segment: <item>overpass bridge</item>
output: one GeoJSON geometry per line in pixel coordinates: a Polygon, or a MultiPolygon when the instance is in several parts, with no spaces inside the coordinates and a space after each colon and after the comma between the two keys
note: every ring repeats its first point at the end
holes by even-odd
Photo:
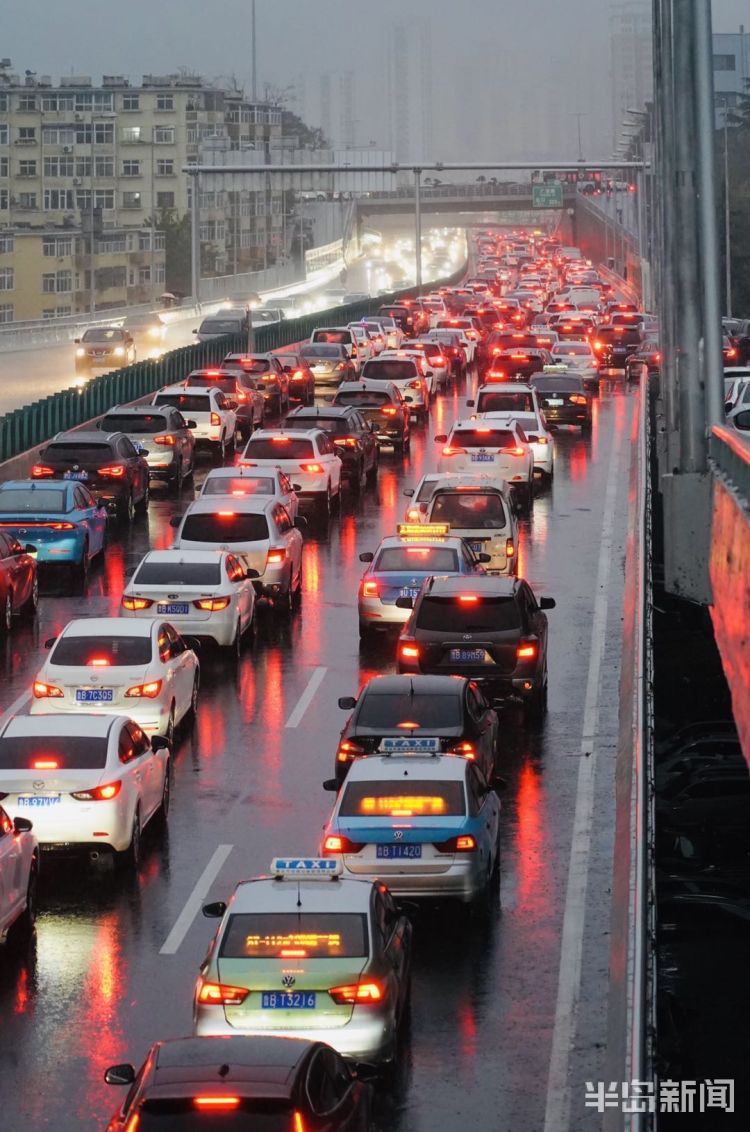
{"type": "MultiPolygon", "coordinates": [[[[549,209],[534,209],[531,183],[503,182],[493,177],[478,182],[434,184],[422,183],[420,190],[421,211],[427,213],[461,211],[535,212],[540,217],[550,213],[549,209]]],[[[393,189],[369,193],[356,199],[357,217],[364,217],[388,214],[414,214],[415,189],[409,185],[393,189]]],[[[574,207],[578,196],[575,185],[563,182],[563,207],[574,207]]]]}

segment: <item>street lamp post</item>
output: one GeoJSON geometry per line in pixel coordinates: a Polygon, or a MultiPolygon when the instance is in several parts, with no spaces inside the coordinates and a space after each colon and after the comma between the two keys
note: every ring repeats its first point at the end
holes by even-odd
{"type": "Polygon", "coordinates": [[[725,250],[725,308],[727,317],[732,318],[732,278],[731,255],[731,221],[729,167],[728,148],[728,100],[725,95],[723,102],[724,113],[723,126],[723,132],[724,148],[723,152],[724,164],[724,228],[725,250]]]}

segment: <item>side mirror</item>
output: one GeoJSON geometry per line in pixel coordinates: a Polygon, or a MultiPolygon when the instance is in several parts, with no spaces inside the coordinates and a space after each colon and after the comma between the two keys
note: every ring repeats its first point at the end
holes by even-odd
{"type": "Polygon", "coordinates": [[[413,397],[409,395],[405,395],[403,398],[404,402],[409,403],[413,403],[414,399],[413,397]]]}
{"type": "Polygon", "coordinates": [[[27,543],[23,548],[23,551],[19,550],[18,553],[23,553],[31,555],[37,555],[38,549],[35,545],[27,543]]]}
{"type": "Polygon", "coordinates": [[[165,736],[159,735],[153,735],[151,739],[151,747],[153,752],[155,753],[161,750],[169,749],[169,743],[165,736]]]}
{"type": "Polygon", "coordinates": [[[186,427],[189,429],[193,429],[197,428],[197,422],[191,419],[186,421],[186,427]]]}
{"type": "Polygon", "coordinates": [[[226,404],[227,408],[235,412],[238,407],[238,402],[233,399],[227,399],[226,404]]]}
{"type": "Polygon", "coordinates": [[[470,408],[471,408],[475,407],[476,403],[475,399],[468,399],[466,402],[466,406],[470,408]]]}
{"type": "Polygon", "coordinates": [[[205,918],[222,918],[226,911],[227,907],[226,903],[222,901],[216,901],[203,906],[202,911],[205,918]]]}
{"type": "Polygon", "coordinates": [[[339,784],[336,778],[324,780],[323,785],[323,790],[330,792],[338,792],[339,784]]]}
{"type": "Polygon", "coordinates": [[[25,832],[31,832],[33,825],[32,821],[27,818],[21,817],[15,817],[13,823],[14,833],[19,834],[25,832]]]}
{"type": "Polygon", "coordinates": [[[481,552],[476,555],[477,560],[481,563],[485,564],[491,562],[492,556],[484,552],[481,552]]]}
{"type": "Polygon", "coordinates": [[[110,1066],[106,1069],[104,1075],[104,1079],[106,1084],[123,1086],[132,1084],[135,1080],[135,1070],[133,1066],[127,1063],[110,1066]]]}
{"type": "Polygon", "coordinates": [[[198,330],[197,329],[193,329],[192,332],[192,334],[198,334],[198,330]]]}
{"type": "Polygon", "coordinates": [[[548,597],[541,597],[539,601],[539,605],[541,610],[549,609],[553,609],[556,607],[556,603],[555,599],[548,597]]]}
{"type": "Polygon", "coordinates": [[[44,648],[49,651],[55,644],[57,639],[56,637],[48,638],[44,643],[44,648]]]}
{"type": "Polygon", "coordinates": [[[260,577],[260,572],[253,568],[247,568],[245,571],[245,577],[249,579],[254,579],[260,577]]]}
{"type": "Polygon", "coordinates": [[[374,552],[363,552],[359,554],[359,560],[364,563],[371,563],[374,559],[374,552]]]}
{"type": "Polygon", "coordinates": [[[340,697],[338,700],[338,705],[341,710],[353,710],[356,706],[357,701],[355,697],[340,697]]]}
{"type": "Polygon", "coordinates": [[[183,636],[183,640],[189,650],[193,651],[198,656],[201,654],[202,646],[201,642],[196,636],[183,636]]]}
{"type": "Polygon", "coordinates": [[[409,498],[413,497],[415,493],[415,488],[408,488],[403,490],[403,495],[409,498]]]}
{"type": "Polygon", "coordinates": [[[399,596],[395,601],[396,608],[410,610],[414,608],[414,603],[412,598],[407,596],[399,596]]]}
{"type": "Polygon", "coordinates": [[[734,417],[731,422],[735,428],[741,431],[750,431],[750,410],[743,410],[734,417]]]}
{"type": "Polygon", "coordinates": [[[128,567],[124,572],[124,576],[127,578],[133,577],[136,572],[137,567],[128,567]]]}
{"type": "Polygon", "coordinates": [[[434,442],[443,444],[447,443],[447,435],[443,434],[439,434],[434,437],[434,442]]]}
{"type": "Polygon", "coordinates": [[[170,517],[169,523],[171,527],[177,529],[180,525],[182,521],[182,516],[176,515],[170,517]]]}
{"type": "Polygon", "coordinates": [[[295,517],[294,524],[295,528],[300,531],[305,531],[308,525],[308,521],[306,517],[297,515],[299,516],[295,517]]]}

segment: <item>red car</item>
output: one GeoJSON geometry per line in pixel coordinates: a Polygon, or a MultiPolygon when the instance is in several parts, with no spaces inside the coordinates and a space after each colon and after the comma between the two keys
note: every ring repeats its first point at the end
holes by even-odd
{"type": "Polygon", "coordinates": [[[284,370],[289,376],[289,400],[304,405],[313,405],[315,397],[315,376],[306,359],[298,351],[290,351],[275,354],[284,370]]]}
{"type": "Polygon", "coordinates": [[[14,614],[32,618],[36,615],[38,601],[37,563],[35,559],[27,553],[25,547],[13,536],[0,532],[0,636],[6,636],[11,632],[14,614]]]}

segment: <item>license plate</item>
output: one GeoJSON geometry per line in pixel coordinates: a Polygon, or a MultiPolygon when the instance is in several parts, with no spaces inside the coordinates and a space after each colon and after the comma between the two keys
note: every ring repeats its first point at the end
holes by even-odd
{"type": "Polygon", "coordinates": [[[88,472],[84,471],[65,471],[63,478],[67,480],[85,481],[89,479],[88,472]]]}
{"type": "Polygon", "coordinates": [[[483,541],[475,541],[469,543],[470,549],[474,552],[482,552],[484,544],[483,541]]]}
{"type": "Polygon", "coordinates": [[[490,453],[476,453],[471,455],[471,461],[477,463],[483,462],[484,463],[494,462],[494,455],[490,453]]]}
{"type": "Polygon", "coordinates": [[[76,692],[76,701],[83,703],[111,703],[113,700],[113,689],[78,689],[76,692]]]}
{"type": "Polygon", "coordinates": [[[263,992],[261,1000],[262,1009],[316,1009],[316,992],[263,992]]]}
{"type": "Polygon", "coordinates": [[[452,661],[466,663],[483,663],[485,660],[485,650],[480,648],[473,649],[467,648],[455,648],[450,650],[448,658],[452,661]]]}
{"type": "Polygon", "coordinates": [[[187,615],[189,611],[189,603],[157,603],[157,615],[187,615]]]}
{"type": "Polygon", "coordinates": [[[398,845],[376,845],[376,857],[379,859],[418,859],[422,857],[422,845],[396,844],[398,845]]]}
{"type": "Polygon", "coordinates": [[[560,406],[564,404],[564,398],[550,398],[546,400],[546,404],[550,406],[560,406]]]}
{"type": "Polygon", "coordinates": [[[440,739],[436,737],[387,737],[382,739],[379,750],[385,753],[414,754],[434,753],[440,751],[440,739]]]}
{"type": "Polygon", "coordinates": [[[19,795],[17,801],[19,806],[25,806],[37,808],[42,808],[56,805],[61,802],[61,794],[50,794],[48,795],[19,795]]]}
{"type": "Polygon", "coordinates": [[[404,587],[400,591],[400,596],[410,598],[416,600],[419,594],[419,590],[414,588],[404,587]]]}

